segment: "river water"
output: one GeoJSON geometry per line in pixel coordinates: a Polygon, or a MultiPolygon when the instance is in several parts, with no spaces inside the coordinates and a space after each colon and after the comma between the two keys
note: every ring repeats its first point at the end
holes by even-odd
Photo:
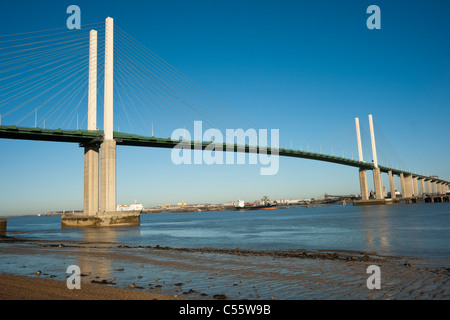
{"type": "MultiPolygon", "coordinates": [[[[65,241],[92,243],[97,245],[71,251],[69,246],[59,253],[55,246],[42,245],[0,243],[0,272],[27,275],[33,275],[36,269],[47,271],[46,275],[62,280],[67,276],[64,268],[71,264],[83,264],[90,281],[97,279],[112,279],[122,287],[137,282],[137,275],[146,280],[145,286],[153,289],[161,278],[168,283],[191,283],[196,293],[205,292],[209,296],[224,291],[231,298],[255,298],[250,289],[257,290],[262,298],[270,298],[275,293],[277,297],[289,299],[334,297],[329,292],[324,295],[317,283],[310,283],[311,288],[317,286],[316,290],[299,296],[298,289],[288,289],[296,275],[300,277],[308,268],[316,270],[317,264],[308,266],[308,262],[304,261],[300,270],[298,261],[290,259],[275,260],[262,257],[244,257],[225,255],[208,256],[201,254],[192,255],[186,252],[164,252],[154,255],[145,250],[146,246],[154,246],[178,248],[215,248],[263,250],[348,250],[369,252],[384,256],[398,256],[436,260],[448,268],[450,259],[450,203],[435,203],[431,204],[401,204],[377,206],[329,205],[319,205],[307,208],[302,206],[273,210],[238,212],[233,211],[182,213],[141,214],[141,226],[135,227],[61,229],[59,216],[46,216],[8,217],[8,236],[50,241],[56,244],[65,241]],[[244,290],[236,280],[231,288],[230,282],[247,272],[248,276],[244,290]],[[133,249],[118,249],[117,243],[124,243],[133,249]]],[[[170,294],[183,292],[177,287],[169,287],[166,283],[157,290],[170,294]]],[[[327,268],[327,262],[323,261],[322,267],[327,268]]],[[[302,283],[310,280],[309,275],[302,283]]]]}
{"type": "Polygon", "coordinates": [[[8,217],[8,232],[24,232],[27,238],[47,240],[85,240],[94,236],[99,240],[104,236],[106,241],[113,241],[145,246],[154,245],[177,247],[190,247],[235,248],[263,250],[279,250],[298,249],[355,250],[373,252],[383,255],[409,256],[443,258],[450,258],[450,206],[447,202],[433,204],[405,204],[376,206],[328,205],[306,208],[302,206],[285,209],[241,212],[229,211],[211,212],[142,214],[140,227],[117,228],[105,230],[99,229],[61,229],[59,216],[45,217],[47,216],[8,217]]]}

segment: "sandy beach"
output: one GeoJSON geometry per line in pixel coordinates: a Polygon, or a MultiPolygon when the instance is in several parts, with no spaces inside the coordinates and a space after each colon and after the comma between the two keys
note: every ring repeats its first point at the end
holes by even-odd
{"type": "Polygon", "coordinates": [[[82,289],[68,289],[65,281],[60,281],[48,279],[22,276],[4,274],[0,274],[0,300],[179,300],[183,298],[160,294],[146,292],[142,292],[105,286],[90,284],[83,284],[82,289]]]}

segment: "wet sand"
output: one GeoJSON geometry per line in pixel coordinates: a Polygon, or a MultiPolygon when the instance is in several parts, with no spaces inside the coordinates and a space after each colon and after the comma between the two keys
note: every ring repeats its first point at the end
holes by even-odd
{"type": "Polygon", "coordinates": [[[130,290],[91,284],[83,284],[80,290],[75,289],[69,290],[66,285],[66,281],[61,281],[31,277],[4,274],[0,274],[0,300],[179,300],[183,298],[160,294],[130,290]]]}
{"type": "Polygon", "coordinates": [[[0,299],[81,299],[86,300],[131,299],[159,299],[163,300],[186,298],[202,300],[232,299],[265,300],[410,300],[418,299],[433,300],[448,300],[450,296],[450,269],[447,261],[435,261],[419,258],[382,256],[372,252],[333,250],[256,250],[205,248],[176,248],[156,246],[134,246],[122,243],[73,241],[60,242],[42,241],[3,237],[0,241],[0,273],[8,273],[27,277],[0,275],[0,299]],[[65,283],[67,266],[75,263],[80,266],[82,273],[82,290],[68,290],[65,283]],[[368,274],[366,269],[371,265],[379,266],[381,271],[381,289],[367,289],[368,274]]]}

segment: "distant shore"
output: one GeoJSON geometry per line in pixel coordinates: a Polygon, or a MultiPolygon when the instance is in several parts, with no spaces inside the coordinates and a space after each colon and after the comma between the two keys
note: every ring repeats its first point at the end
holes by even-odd
{"type": "MultiPolygon", "coordinates": [[[[144,208],[141,212],[142,214],[163,213],[180,213],[203,212],[226,211],[234,211],[235,207],[233,204],[227,203],[225,204],[201,204],[183,205],[161,206],[149,208],[144,208]]],[[[332,204],[343,203],[344,201],[351,202],[353,198],[349,197],[347,198],[332,198],[322,199],[300,200],[292,202],[284,203],[286,202],[279,202],[275,204],[277,207],[284,208],[292,206],[308,206],[332,204]]],[[[81,213],[83,210],[70,210],[68,211],[61,211],[51,212],[44,214],[40,214],[43,216],[56,216],[64,214],[77,213],[81,213]]]]}

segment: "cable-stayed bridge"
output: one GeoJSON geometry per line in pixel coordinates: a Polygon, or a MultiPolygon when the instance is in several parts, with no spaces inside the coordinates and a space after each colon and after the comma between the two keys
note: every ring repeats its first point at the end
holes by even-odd
{"type": "MultiPolygon", "coordinates": [[[[85,31],[75,34],[71,31],[59,29],[0,37],[0,134],[0,138],[78,143],[85,149],[84,214],[96,221],[106,219],[108,225],[112,221],[135,223],[139,218],[119,215],[116,211],[116,145],[196,150],[197,149],[302,158],[333,163],[358,168],[362,201],[368,201],[370,197],[367,181],[367,170],[373,171],[374,197],[378,202],[385,199],[381,174],[388,173],[392,198],[396,197],[393,175],[400,175],[402,198],[411,198],[421,194],[445,194],[449,186],[449,181],[407,170],[378,164],[372,117],[369,117],[373,161],[368,162],[363,159],[359,119],[356,119],[356,133],[358,145],[358,160],[318,152],[281,148],[277,142],[268,146],[250,142],[246,144],[233,141],[204,141],[200,138],[187,139],[182,136],[167,138],[155,138],[154,133],[155,129],[166,137],[174,130],[200,118],[208,128],[225,131],[231,127],[256,127],[252,122],[247,120],[146,48],[120,28],[114,26],[113,19],[108,18],[103,29],[103,23],[89,25],[89,34],[85,31]],[[97,118],[103,118],[103,128],[99,129],[97,118]],[[104,54],[98,54],[98,45],[104,48],[104,54]],[[97,109],[97,104],[104,107],[97,109]]],[[[74,224],[79,224],[84,219],[78,219],[74,224]]]]}

